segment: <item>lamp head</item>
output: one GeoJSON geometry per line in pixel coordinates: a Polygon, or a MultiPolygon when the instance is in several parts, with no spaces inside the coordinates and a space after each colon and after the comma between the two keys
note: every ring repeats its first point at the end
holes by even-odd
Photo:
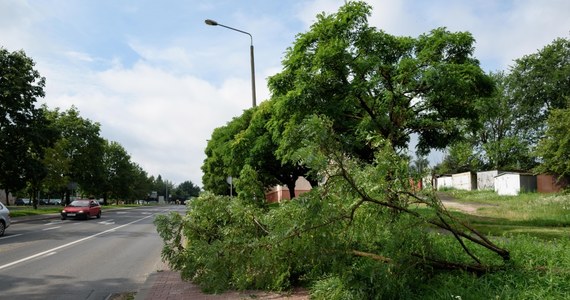
{"type": "Polygon", "coordinates": [[[207,25],[216,26],[219,24],[215,21],[210,19],[206,19],[205,22],[207,25]]]}

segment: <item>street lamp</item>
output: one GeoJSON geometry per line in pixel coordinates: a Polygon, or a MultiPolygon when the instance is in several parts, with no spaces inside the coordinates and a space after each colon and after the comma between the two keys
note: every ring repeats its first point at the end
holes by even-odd
{"type": "Polygon", "coordinates": [[[210,19],[206,19],[205,22],[207,25],[224,27],[235,31],[249,35],[250,37],[251,44],[250,45],[250,55],[251,73],[252,95],[252,103],[253,107],[256,107],[256,99],[255,78],[254,57],[254,49],[252,36],[250,33],[231,27],[221,24],[215,21],[210,19]]]}

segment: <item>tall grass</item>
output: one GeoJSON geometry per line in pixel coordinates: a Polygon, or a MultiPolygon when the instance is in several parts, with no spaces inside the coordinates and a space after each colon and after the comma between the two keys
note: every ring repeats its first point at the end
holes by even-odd
{"type": "Polygon", "coordinates": [[[416,299],[563,299],[570,299],[570,251],[570,238],[564,238],[551,241],[545,241],[526,235],[520,235],[501,239],[502,245],[511,251],[511,264],[503,271],[495,272],[480,276],[464,272],[440,273],[423,284],[416,299]]]}
{"type": "Polygon", "coordinates": [[[502,235],[507,233],[514,234],[526,234],[547,239],[570,236],[570,194],[566,193],[549,194],[523,193],[517,196],[501,196],[492,191],[467,191],[452,190],[442,193],[443,197],[459,202],[472,204],[479,207],[474,215],[460,212],[453,213],[487,234],[502,235]]]}

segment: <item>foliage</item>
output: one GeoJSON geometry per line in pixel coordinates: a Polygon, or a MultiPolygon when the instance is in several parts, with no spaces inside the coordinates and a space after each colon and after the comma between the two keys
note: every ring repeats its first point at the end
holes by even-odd
{"type": "Polygon", "coordinates": [[[472,57],[474,38],[467,32],[452,33],[443,28],[433,30],[416,38],[393,36],[368,25],[367,18],[370,13],[370,6],[362,2],[349,1],[333,15],[319,15],[309,31],[298,35],[294,45],[288,49],[283,63],[284,71],[270,78],[269,83],[277,109],[271,125],[275,134],[281,134],[285,136],[280,145],[281,156],[286,157],[297,148],[298,128],[307,115],[325,115],[333,121],[335,132],[339,133],[344,151],[365,159],[373,159],[373,152],[365,137],[371,132],[387,139],[395,149],[406,149],[410,134],[415,133],[419,136],[418,150],[426,154],[431,147],[441,149],[461,137],[461,126],[470,126],[477,116],[473,104],[475,99],[492,92],[492,81],[481,70],[476,59],[472,57]]]}
{"type": "Polygon", "coordinates": [[[360,161],[346,157],[339,150],[339,142],[331,132],[332,124],[314,117],[303,127],[308,138],[300,142],[302,146],[293,157],[307,157],[306,153],[312,153],[304,163],[312,167],[323,166],[319,173],[329,180],[323,185],[291,201],[274,208],[261,207],[252,202],[249,193],[240,194],[236,200],[205,193],[191,203],[185,217],[176,214],[156,218],[157,229],[165,242],[163,256],[174,269],[180,270],[185,278],[190,278],[206,291],[217,292],[230,288],[244,289],[255,288],[278,290],[285,289],[297,284],[314,284],[324,277],[340,278],[357,298],[366,295],[376,295],[381,298],[396,294],[412,295],[424,278],[430,275],[432,269],[464,269],[483,274],[501,265],[501,259],[508,259],[508,253],[446,213],[436,200],[427,195],[421,197],[410,193],[408,166],[408,160],[394,152],[391,146],[381,140],[371,142],[377,146],[377,156],[373,164],[364,164],[360,161]],[[432,225],[453,233],[445,237],[452,246],[439,250],[436,237],[424,233],[432,225]],[[420,215],[409,208],[414,203],[421,203],[433,209],[429,214],[420,215]],[[481,249],[498,254],[495,258],[481,249]]]}
{"type": "Polygon", "coordinates": [[[133,203],[134,200],[146,198],[150,190],[150,183],[145,172],[137,165],[132,162],[130,156],[124,148],[119,143],[104,141],[103,166],[103,170],[104,174],[102,179],[98,184],[98,188],[101,192],[104,200],[104,204],[107,204],[108,199],[114,199],[117,204],[119,200],[123,200],[127,203],[133,203]]]}
{"type": "Polygon", "coordinates": [[[231,195],[226,180],[227,176],[237,176],[241,170],[244,162],[234,157],[232,148],[236,136],[248,128],[254,110],[246,110],[241,116],[233,119],[224,126],[215,129],[205,149],[206,158],[202,167],[203,175],[202,180],[205,190],[221,195],[231,195]]]}
{"type": "Polygon", "coordinates": [[[517,105],[516,100],[512,95],[513,88],[510,84],[509,76],[502,72],[489,74],[495,82],[496,89],[490,99],[478,99],[477,106],[481,128],[474,133],[472,138],[475,151],[482,159],[482,169],[487,170],[491,169],[508,171],[511,170],[530,170],[535,164],[530,154],[530,141],[516,129],[516,122],[519,115],[515,112],[517,105]]]}
{"type": "MultiPolygon", "coordinates": [[[[497,86],[492,96],[477,99],[475,106],[479,116],[479,126],[463,132],[464,141],[453,145],[447,159],[440,167],[447,172],[461,169],[478,170],[477,165],[471,165],[465,158],[469,156],[463,152],[457,152],[458,148],[472,147],[471,158],[480,160],[479,167],[486,170],[493,169],[518,171],[522,170],[529,171],[538,165],[538,161],[542,156],[536,148],[548,128],[547,119],[553,110],[567,108],[570,102],[570,41],[560,37],[536,53],[517,59],[509,74],[500,72],[489,74],[497,86]]],[[[545,166],[536,170],[547,170],[545,166]]]]}
{"type": "MultiPolygon", "coordinates": [[[[279,141],[283,138],[280,134],[273,134],[269,125],[274,117],[274,101],[265,101],[257,107],[254,113],[247,129],[236,135],[232,143],[233,163],[237,169],[241,169],[245,166],[251,166],[257,173],[257,179],[263,188],[269,188],[278,184],[287,186],[288,187],[291,198],[295,198],[295,183],[300,176],[304,176],[311,181],[311,177],[306,167],[286,160],[280,159],[277,154],[279,141]]],[[[314,181],[312,185],[317,185],[314,181]]]]}
{"type": "Polygon", "coordinates": [[[516,60],[509,77],[512,92],[517,104],[515,113],[518,117],[516,121],[517,130],[534,146],[542,136],[546,128],[546,121],[552,109],[566,109],[570,103],[570,40],[566,38],[558,38],[534,54],[528,55],[516,60]]]}
{"type": "Polygon", "coordinates": [[[53,186],[49,189],[66,191],[66,202],[68,202],[73,183],[74,183],[87,195],[97,195],[101,193],[100,185],[103,181],[104,175],[103,157],[105,142],[100,136],[100,124],[91,121],[81,117],[78,110],[74,107],[66,111],[61,112],[57,109],[48,113],[48,118],[53,122],[54,126],[58,133],[58,139],[52,149],[48,150],[50,155],[45,161],[48,172],[48,182],[58,184],[60,186],[53,186]]]}
{"type": "Polygon", "coordinates": [[[190,181],[185,181],[181,183],[180,183],[175,189],[173,193],[173,198],[183,201],[199,196],[200,191],[200,187],[199,187],[190,181]]]}
{"type": "Polygon", "coordinates": [[[472,171],[478,171],[482,163],[480,158],[474,153],[473,149],[473,145],[468,141],[461,141],[455,143],[448,148],[447,154],[444,158],[443,161],[434,168],[438,174],[451,174],[472,171]]]}
{"type": "Polygon", "coordinates": [[[150,182],[147,174],[140,166],[132,162],[126,150],[117,142],[108,142],[100,136],[100,124],[81,117],[75,106],[66,111],[50,110],[44,105],[36,108],[35,101],[44,95],[45,80],[34,67],[34,61],[22,51],[10,52],[0,46],[0,187],[6,191],[24,194],[33,199],[37,208],[37,194],[59,197],[70,196],[71,189],[81,192],[85,196],[96,196],[120,198],[128,202],[145,197],[150,191],[150,182]]]}
{"type": "Polygon", "coordinates": [[[553,110],[550,115],[547,122],[548,127],[544,137],[539,143],[538,147],[535,154],[541,159],[541,165],[537,167],[537,171],[556,174],[561,177],[570,178],[570,108],[566,109],[553,110]]]}
{"type": "MultiPolygon", "coordinates": [[[[203,166],[205,189],[226,194],[225,176],[239,174],[239,192],[234,199],[207,192],[190,202],[185,216],[175,213],[155,218],[157,229],[165,243],[162,254],[171,267],[209,292],[218,292],[228,289],[258,289],[281,290],[297,285],[308,285],[317,299],[409,299],[453,297],[476,291],[487,298],[499,294],[507,297],[515,295],[530,297],[530,290],[502,291],[503,283],[519,273],[540,278],[535,272],[545,270],[555,282],[558,294],[567,290],[560,284],[567,279],[567,267],[558,275],[550,265],[537,265],[518,251],[515,262],[506,248],[509,241],[487,237],[445,209],[435,194],[429,191],[418,193],[411,187],[410,159],[399,151],[407,148],[410,133],[418,134],[420,155],[432,148],[443,148],[465,139],[466,133],[474,133],[481,123],[478,113],[492,108],[484,102],[490,100],[493,83],[481,70],[476,59],[472,57],[474,39],[469,33],[453,33],[441,28],[415,38],[392,36],[367,25],[370,6],[362,2],[348,1],[336,14],[319,16],[309,31],[299,35],[283,61],[284,71],[270,78],[271,102],[258,111],[250,110],[214,132],[206,150],[207,158],[203,166]],[[259,188],[268,177],[256,166],[257,160],[268,163],[273,158],[310,169],[311,175],[324,183],[292,201],[273,206],[261,205],[256,198],[260,192],[259,188]],[[472,289],[465,285],[450,286],[454,278],[466,283],[478,277],[488,279],[487,283],[472,289]],[[439,290],[437,283],[447,287],[439,290]]],[[[460,167],[465,161],[473,165],[472,144],[456,144],[460,167]]],[[[534,287],[543,287],[545,282],[540,280],[534,287]]],[[[543,288],[535,295],[547,295],[543,288]]]]}
{"type": "Polygon", "coordinates": [[[258,171],[257,173],[250,165],[245,165],[241,172],[239,178],[235,181],[236,188],[239,192],[238,197],[244,201],[250,200],[252,204],[262,207],[266,204],[264,185],[259,181],[258,171]]]}
{"type": "Polygon", "coordinates": [[[7,195],[9,191],[17,191],[25,187],[27,182],[31,181],[36,188],[45,175],[45,170],[41,163],[44,153],[44,148],[50,145],[53,141],[53,136],[48,129],[48,124],[43,109],[34,107],[37,99],[44,96],[45,78],[41,77],[38,71],[34,69],[35,62],[22,51],[10,52],[0,47],[0,188],[4,189],[7,195]]]}

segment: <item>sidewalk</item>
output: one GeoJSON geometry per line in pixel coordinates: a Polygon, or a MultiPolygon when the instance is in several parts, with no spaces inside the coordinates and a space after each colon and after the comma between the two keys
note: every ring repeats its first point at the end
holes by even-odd
{"type": "Polygon", "coordinates": [[[296,290],[291,294],[282,294],[257,291],[228,292],[221,294],[212,295],[203,293],[197,285],[182,280],[179,272],[168,270],[152,273],[147,279],[142,289],[137,292],[135,300],[154,300],[158,299],[163,300],[229,300],[254,299],[273,300],[309,300],[308,291],[304,290],[296,290]]]}

